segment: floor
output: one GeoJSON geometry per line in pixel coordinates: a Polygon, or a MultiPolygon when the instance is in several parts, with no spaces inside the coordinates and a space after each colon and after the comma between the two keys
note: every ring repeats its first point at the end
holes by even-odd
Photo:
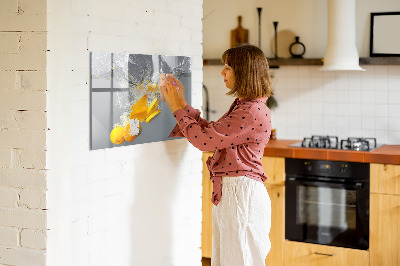
{"type": "Polygon", "coordinates": [[[211,259],[209,258],[204,258],[203,256],[202,261],[202,266],[211,266],[211,259]]]}

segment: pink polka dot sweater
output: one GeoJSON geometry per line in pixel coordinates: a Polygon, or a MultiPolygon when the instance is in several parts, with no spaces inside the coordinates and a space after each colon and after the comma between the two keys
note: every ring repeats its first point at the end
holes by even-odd
{"type": "Polygon", "coordinates": [[[209,122],[200,117],[200,111],[188,105],[183,109],[176,110],[173,114],[178,123],[172,131],[169,137],[186,137],[191,144],[202,151],[214,151],[214,155],[208,158],[207,163],[213,185],[213,193],[211,201],[214,205],[218,205],[222,197],[221,181],[224,176],[245,176],[263,182],[265,181],[267,177],[264,172],[261,161],[264,150],[270,138],[271,122],[270,111],[266,105],[267,96],[263,98],[235,100],[228,111],[217,122],[209,122]]]}

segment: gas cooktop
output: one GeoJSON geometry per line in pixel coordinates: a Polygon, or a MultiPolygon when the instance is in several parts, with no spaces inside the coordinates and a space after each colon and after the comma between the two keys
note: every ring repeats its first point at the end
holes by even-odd
{"type": "Polygon", "coordinates": [[[305,137],[302,142],[295,143],[288,146],[294,147],[311,148],[338,149],[345,150],[366,151],[370,151],[382,145],[377,145],[376,138],[348,137],[350,138],[339,140],[338,136],[322,136],[314,135],[310,137],[305,137]]]}

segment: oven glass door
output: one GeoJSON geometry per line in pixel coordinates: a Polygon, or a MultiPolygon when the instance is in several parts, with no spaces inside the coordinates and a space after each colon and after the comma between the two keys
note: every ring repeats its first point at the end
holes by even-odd
{"type": "Polygon", "coordinates": [[[353,184],[326,182],[293,180],[286,182],[286,194],[288,202],[286,202],[286,238],[290,240],[329,245],[362,249],[368,249],[368,224],[368,209],[362,201],[363,191],[363,186],[360,184],[353,184]]]}

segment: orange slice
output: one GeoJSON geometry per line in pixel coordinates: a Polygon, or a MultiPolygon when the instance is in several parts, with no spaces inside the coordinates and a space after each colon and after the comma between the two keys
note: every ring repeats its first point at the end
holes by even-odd
{"type": "MultiPolygon", "coordinates": [[[[128,124],[125,126],[124,133],[124,139],[129,142],[132,142],[140,133],[136,135],[131,135],[130,132],[131,134],[130,124],[128,124]]],[[[141,125],[139,123],[139,130],[141,129],[141,125]]]]}
{"type": "Polygon", "coordinates": [[[146,122],[147,123],[148,123],[156,116],[162,111],[159,110],[155,110],[152,114],[147,117],[146,122]]]}
{"type": "Polygon", "coordinates": [[[146,94],[138,100],[131,108],[132,111],[139,109],[140,110],[146,107],[147,103],[147,94],[146,94]]]}
{"type": "Polygon", "coordinates": [[[148,108],[147,112],[148,116],[149,116],[158,108],[159,102],[158,98],[155,98],[152,102],[148,108]]]}
{"type": "Polygon", "coordinates": [[[140,112],[141,113],[132,114],[130,115],[130,119],[137,119],[141,122],[142,122],[148,117],[147,112],[147,108],[146,111],[140,112]]]}

